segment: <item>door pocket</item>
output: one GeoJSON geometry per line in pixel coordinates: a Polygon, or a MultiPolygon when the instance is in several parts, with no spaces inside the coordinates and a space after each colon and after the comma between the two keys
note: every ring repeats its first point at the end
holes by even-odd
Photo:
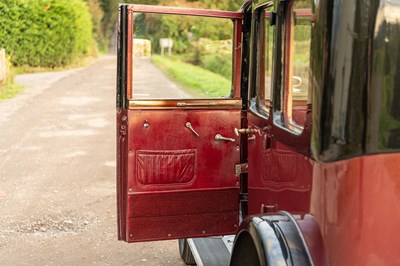
{"type": "Polygon", "coordinates": [[[144,185],[158,185],[181,184],[190,183],[196,178],[196,149],[186,149],[184,150],[150,150],[152,151],[141,150],[137,152],[137,178],[140,183],[144,185]]]}
{"type": "Polygon", "coordinates": [[[311,174],[309,164],[301,163],[297,163],[304,161],[304,156],[301,155],[294,152],[271,149],[269,149],[263,152],[263,164],[262,177],[264,181],[270,183],[283,184],[295,186],[299,181],[299,177],[303,176],[307,176],[311,174]]]}

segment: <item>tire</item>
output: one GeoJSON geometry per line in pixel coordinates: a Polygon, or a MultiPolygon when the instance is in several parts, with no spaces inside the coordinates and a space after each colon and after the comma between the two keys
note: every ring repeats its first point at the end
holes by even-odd
{"type": "Polygon", "coordinates": [[[196,264],[195,260],[188,243],[187,239],[180,239],[178,240],[179,248],[179,252],[181,257],[183,261],[186,265],[196,265],[196,264]]]}

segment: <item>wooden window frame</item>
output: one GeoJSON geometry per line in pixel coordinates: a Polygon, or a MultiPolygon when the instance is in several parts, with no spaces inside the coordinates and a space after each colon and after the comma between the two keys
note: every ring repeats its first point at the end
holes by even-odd
{"type": "Polygon", "coordinates": [[[194,103],[191,108],[197,108],[194,106],[205,107],[209,106],[214,107],[217,105],[226,106],[223,103],[225,99],[214,98],[198,99],[188,99],[178,100],[174,99],[158,100],[151,100],[133,99],[133,76],[132,72],[133,68],[133,31],[134,13],[138,12],[145,13],[156,13],[161,15],[165,14],[176,15],[181,15],[229,19],[233,20],[233,34],[232,39],[233,43],[232,60],[232,93],[231,97],[227,98],[227,106],[232,106],[232,102],[236,106],[237,100],[240,100],[241,67],[242,41],[242,23],[244,16],[244,14],[240,12],[213,10],[190,8],[185,8],[162,6],[136,5],[128,5],[127,53],[128,57],[127,64],[127,98],[129,107],[140,106],[140,102],[143,101],[148,108],[155,108],[162,107],[171,108],[171,103],[177,102],[175,107],[184,107],[179,102],[187,103],[186,107],[192,102],[194,103]],[[198,103],[200,102],[204,102],[204,104],[198,103]]]}
{"type": "Polygon", "coordinates": [[[295,21],[296,17],[310,18],[312,22],[315,21],[315,16],[312,12],[310,8],[308,9],[302,8],[298,9],[293,12],[293,6],[296,1],[295,0],[290,2],[286,8],[285,17],[284,33],[285,37],[284,46],[284,61],[283,70],[284,80],[282,88],[283,92],[283,100],[281,114],[283,117],[283,124],[280,125],[288,129],[293,132],[297,133],[301,133],[303,131],[304,125],[299,125],[293,122],[293,107],[298,107],[302,106],[307,107],[307,100],[300,100],[293,99],[293,66],[294,44],[294,25],[293,21],[295,21]]]}

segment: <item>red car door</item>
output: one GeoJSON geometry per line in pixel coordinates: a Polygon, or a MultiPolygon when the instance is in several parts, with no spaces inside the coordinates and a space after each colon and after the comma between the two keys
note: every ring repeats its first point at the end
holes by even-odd
{"type": "Polygon", "coordinates": [[[278,7],[269,4],[257,6],[253,12],[256,27],[252,29],[253,33],[253,41],[257,47],[256,52],[252,54],[251,62],[259,71],[251,73],[250,80],[250,100],[248,116],[248,126],[257,132],[249,137],[248,146],[248,200],[249,214],[254,214],[279,211],[283,210],[296,213],[308,213],[310,206],[312,167],[312,161],[310,157],[311,117],[311,96],[309,92],[309,75],[311,30],[313,16],[311,8],[304,8],[310,3],[303,1],[294,1],[287,7],[278,3],[278,7]],[[275,12],[276,16],[270,17],[271,12],[275,12]]]}
{"type": "MultiPolygon", "coordinates": [[[[240,163],[239,138],[235,136],[234,129],[240,127],[241,102],[240,91],[241,22],[243,14],[236,12],[230,12],[206,10],[137,5],[120,5],[118,50],[117,111],[117,191],[119,239],[129,242],[233,234],[238,226],[239,186],[239,176],[235,175],[235,165],[240,163]],[[228,94],[223,97],[192,96],[187,92],[175,94],[180,85],[175,84],[168,71],[157,65],[157,61],[177,62],[188,71],[193,67],[182,61],[182,54],[174,54],[182,45],[173,36],[163,43],[173,42],[171,57],[157,55],[158,40],[150,36],[146,39],[144,33],[152,32],[152,22],[158,30],[166,25],[170,15],[177,19],[189,18],[180,23],[178,31],[191,40],[185,44],[189,52],[192,42],[199,46],[203,42],[214,44],[220,48],[225,44],[223,40],[208,39],[199,29],[203,18],[226,21],[232,28],[231,40],[226,40],[227,46],[231,48],[232,68],[228,94]],[[146,55],[146,43],[153,45],[151,56],[146,55]],[[139,22],[138,18],[144,18],[146,23],[139,22]],[[187,24],[188,29],[181,28],[187,24]]],[[[205,72],[197,72],[193,79],[206,74],[205,72]]]]}

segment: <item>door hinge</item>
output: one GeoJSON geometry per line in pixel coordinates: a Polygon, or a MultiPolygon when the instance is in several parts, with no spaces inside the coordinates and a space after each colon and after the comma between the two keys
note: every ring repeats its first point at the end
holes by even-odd
{"type": "Polygon", "coordinates": [[[127,116],[125,115],[123,115],[121,119],[119,131],[120,136],[124,137],[125,135],[126,137],[127,131],[127,116]]]}
{"type": "Polygon", "coordinates": [[[240,200],[242,201],[246,201],[247,203],[248,199],[248,193],[240,193],[240,200]]]}
{"type": "Polygon", "coordinates": [[[248,173],[248,163],[242,163],[244,164],[239,164],[235,165],[235,175],[237,175],[237,176],[243,173],[248,173]]]}

